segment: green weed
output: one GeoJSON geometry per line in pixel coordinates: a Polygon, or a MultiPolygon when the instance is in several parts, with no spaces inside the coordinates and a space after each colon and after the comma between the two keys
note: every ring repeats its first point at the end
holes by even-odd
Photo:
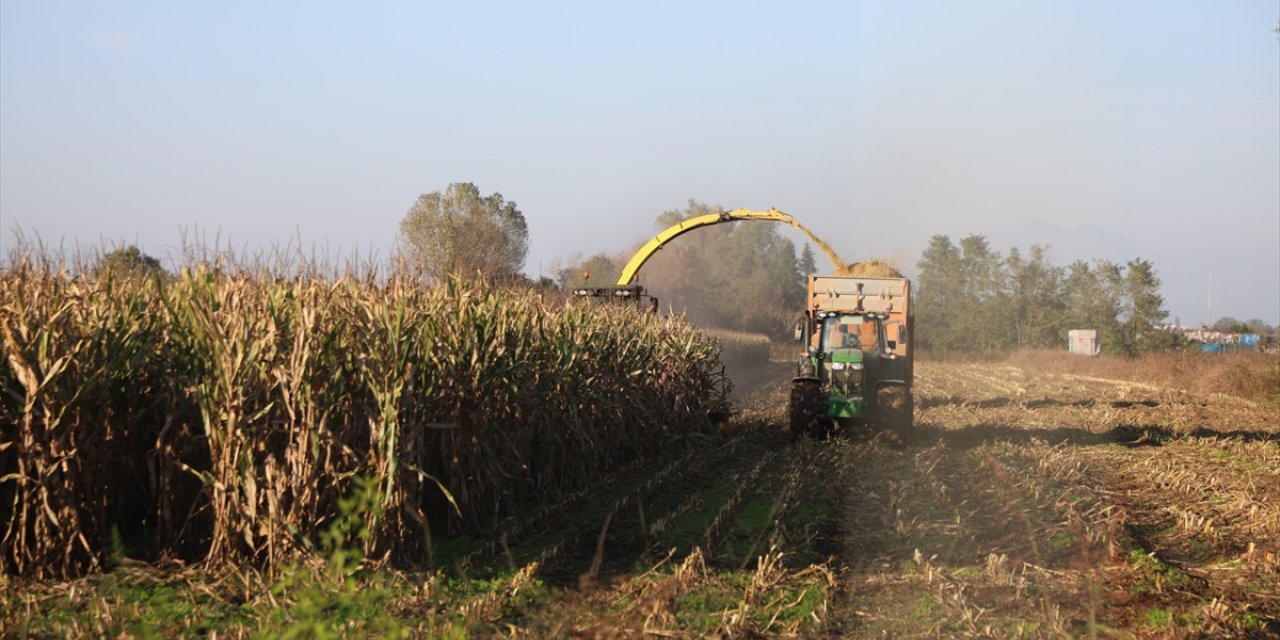
{"type": "Polygon", "coordinates": [[[1173,615],[1167,610],[1157,608],[1146,610],[1143,615],[1143,619],[1146,626],[1159,628],[1171,625],[1173,620],[1173,615]]]}
{"type": "Polygon", "coordinates": [[[272,592],[290,602],[287,606],[275,607],[262,618],[262,633],[282,638],[343,638],[356,631],[363,635],[386,637],[408,637],[408,630],[389,614],[386,607],[396,594],[382,581],[369,576],[358,580],[363,564],[362,545],[372,537],[372,529],[367,525],[380,515],[379,482],[360,476],[353,478],[351,494],[339,501],[339,515],[320,536],[320,549],[327,557],[326,567],[317,572],[303,564],[294,563],[285,567],[282,578],[272,592]]]}

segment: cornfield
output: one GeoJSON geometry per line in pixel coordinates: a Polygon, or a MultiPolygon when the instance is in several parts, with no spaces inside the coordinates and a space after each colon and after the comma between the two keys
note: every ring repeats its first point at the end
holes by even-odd
{"type": "Polygon", "coordinates": [[[736,331],[725,329],[704,329],[705,333],[719,341],[722,347],[721,355],[723,361],[738,364],[755,365],[769,361],[771,342],[768,336],[761,334],[736,331]]]}
{"type": "Polygon", "coordinates": [[[455,280],[429,290],[409,276],[281,277],[220,264],[196,264],[169,278],[74,274],[28,256],[16,258],[0,275],[0,573],[44,578],[69,576],[100,568],[120,541],[141,546],[143,557],[273,569],[311,549],[359,477],[375,481],[379,507],[366,515],[368,535],[357,540],[367,557],[417,567],[431,563],[434,535],[484,532],[521,509],[553,502],[623,461],[651,454],[703,424],[717,385],[718,345],[678,319],[649,316],[624,308],[566,307],[561,300],[455,280]]]}

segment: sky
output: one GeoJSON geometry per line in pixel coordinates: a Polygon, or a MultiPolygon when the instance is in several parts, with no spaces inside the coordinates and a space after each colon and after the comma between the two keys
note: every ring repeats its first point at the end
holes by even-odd
{"type": "Polygon", "coordinates": [[[170,259],[195,237],[251,251],[293,245],[332,255],[388,256],[401,220],[418,195],[465,181],[516,202],[530,224],[528,275],[538,277],[582,254],[625,254],[656,233],[654,218],[689,201],[790,213],[833,245],[846,260],[889,257],[910,273],[931,235],[985,235],[997,251],[1045,243],[1054,262],[1146,259],[1155,264],[1171,319],[1190,325],[1225,316],[1280,321],[1280,1],[1105,1],[571,2],[57,2],[0,0],[0,252],[14,247],[18,232],[55,247],[139,245],[147,254],[170,259]]]}

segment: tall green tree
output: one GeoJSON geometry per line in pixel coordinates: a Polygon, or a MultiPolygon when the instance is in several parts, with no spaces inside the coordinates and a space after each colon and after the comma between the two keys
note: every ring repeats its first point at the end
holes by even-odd
{"type": "Polygon", "coordinates": [[[968,348],[982,352],[995,353],[1009,350],[1015,343],[1012,316],[1008,308],[1008,275],[999,252],[992,250],[986,238],[980,235],[970,235],[960,240],[960,255],[961,293],[956,317],[952,319],[968,348]]]}
{"type": "Polygon", "coordinates": [[[1257,318],[1253,318],[1244,323],[1247,329],[1247,332],[1256,333],[1263,336],[1273,336],[1275,333],[1275,328],[1270,325],[1264,320],[1257,318]]]}
{"type": "Polygon", "coordinates": [[[116,276],[141,276],[148,277],[166,274],[158,259],[144,253],[135,245],[129,245],[104,254],[97,268],[97,273],[101,275],[110,274],[116,276]]]}
{"type": "Polygon", "coordinates": [[[1015,334],[1017,348],[1053,348],[1061,345],[1064,334],[1064,273],[1062,268],[1052,265],[1048,259],[1047,248],[1041,245],[1032,245],[1025,259],[1017,248],[1011,248],[1006,262],[1009,275],[1009,310],[1015,334]]]}
{"type": "Polygon", "coordinates": [[[1240,332],[1248,325],[1236,318],[1231,316],[1223,316],[1213,323],[1212,328],[1215,330],[1230,333],[1240,332]]]}
{"type": "Polygon", "coordinates": [[[1111,261],[1101,260],[1094,263],[1098,278],[1099,314],[1098,319],[1100,326],[1099,342],[1103,352],[1111,354],[1131,356],[1135,354],[1132,343],[1127,339],[1121,321],[1129,308],[1124,289],[1124,272],[1121,266],[1111,261]]]}
{"type": "Polygon", "coordinates": [[[923,349],[940,352],[950,351],[960,348],[963,343],[962,337],[953,323],[963,304],[962,298],[964,291],[961,269],[961,253],[947,235],[933,235],[918,264],[919,274],[915,298],[916,339],[923,349]]]}
{"type": "Polygon", "coordinates": [[[1167,349],[1174,346],[1170,333],[1160,327],[1168,316],[1163,297],[1159,292],[1160,281],[1151,262],[1140,259],[1128,261],[1123,281],[1123,290],[1125,298],[1125,316],[1122,324],[1126,354],[1134,355],[1167,349]]]}
{"type": "Polygon", "coordinates": [[[803,249],[799,260],[798,267],[800,275],[804,278],[817,273],[817,269],[816,258],[811,246],[807,243],[804,243],[803,249]]]}
{"type": "Polygon", "coordinates": [[[400,225],[402,244],[409,261],[427,277],[438,282],[454,274],[471,275],[478,273],[499,281],[514,279],[519,274],[528,251],[528,230],[526,220],[514,201],[506,201],[499,192],[484,197],[473,183],[452,183],[444,190],[421,195],[411,207],[400,225]]]}
{"type": "MultiPolygon", "coordinates": [[[[1100,348],[1105,352],[1117,354],[1120,350],[1119,332],[1120,294],[1118,286],[1119,270],[1112,262],[1099,262],[1094,269],[1085,261],[1079,260],[1068,266],[1063,287],[1064,309],[1064,331],[1075,329],[1094,330],[1098,332],[1100,348]]],[[[1064,332],[1062,340],[1067,340],[1064,332]]]]}
{"type": "Polygon", "coordinates": [[[584,286],[600,287],[614,284],[622,268],[618,261],[602,253],[597,253],[584,261],[580,261],[571,266],[560,269],[557,274],[561,290],[567,291],[584,286]]]}

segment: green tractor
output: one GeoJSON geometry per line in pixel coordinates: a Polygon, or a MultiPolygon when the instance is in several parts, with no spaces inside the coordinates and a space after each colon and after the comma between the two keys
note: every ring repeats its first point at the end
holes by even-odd
{"type": "Polygon", "coordinates": [[[913,408],[912,389],[913,378],[912,319],[910,312],[910,282],[904,278],[837,276],[810,276],[808,282],[805,316],[796,329],[796,338],[805,345],[805,352],[798,361],[789,403],[790,427],[794,439],[802,436],[825,437],[838,428],[875,425],[900,435],[911,428],[913,408]]]}

